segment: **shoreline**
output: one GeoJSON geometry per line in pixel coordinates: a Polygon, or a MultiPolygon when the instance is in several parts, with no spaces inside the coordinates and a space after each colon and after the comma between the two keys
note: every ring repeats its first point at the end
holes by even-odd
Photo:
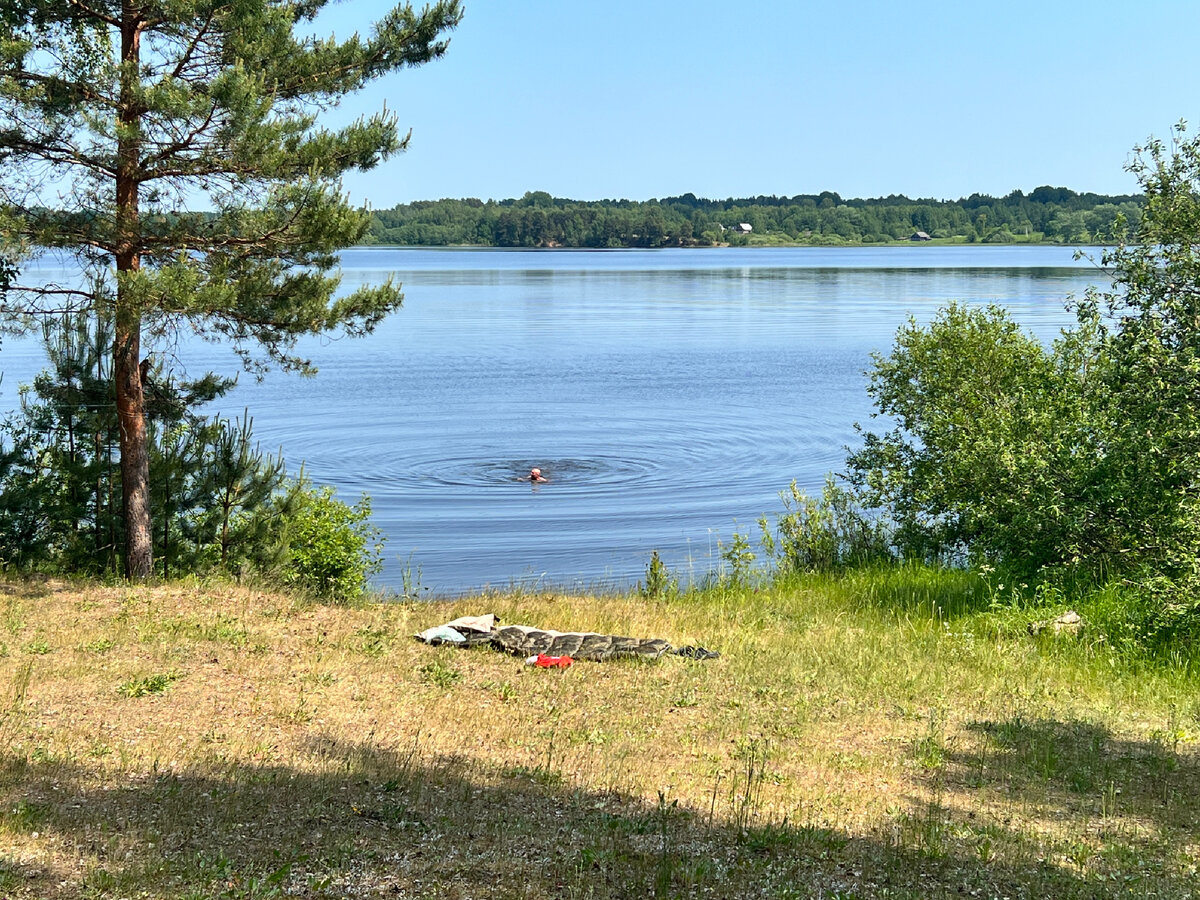
{"type": "Polygon", "coordinates": [[[749,250],[768,249],[876,249],[894,247],[957,247],[970,248],[993,247],[999,248],[1030,247],[1081,248],[1104,246],[1091,242],[1070,243],[1047,241],[971,242],[950,238],[936,238],[929,241],[908,241],[837,243],[764,241],[743,243],[667,245],[656,247],[624,246],[517,246],[486,244],[407,244],[376,242],[358,244],[346,249],[366,249],[475,250],[573,252],[687,250],[705,251],[724,249],[745,249],[749,250]]]}

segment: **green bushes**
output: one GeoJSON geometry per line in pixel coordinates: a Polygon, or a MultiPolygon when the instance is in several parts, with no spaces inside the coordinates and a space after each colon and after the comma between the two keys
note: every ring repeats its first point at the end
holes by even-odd
{"type": "MultiPolygon", "coordinates": [[[[1146,202],[1133,239],[1105,253],[1100,261],[1114,274],[1111,289],[1091,292],[1076,305],[1078,324],[1048,348],[1019,330],[1003,310],[949,306],[924,327],[912,322],[900,330],[890,355],[875,357],[869,390],[890,429],[865,433],[863,446],[847,458],[852,499],[892,518],[896,551],[903,557],[993,565],[1034,585],[1068,585],[1076,596],[1093,596],[1108,633],[1120,643],[1153,647],[1182,646],[1200,636],[1200,320],[1200,142],[1180,128],[1172,145],[1154,140],[1141,149],[1131,167],[1145,190],[1146,202]]],[[[828,509],[806,505],[781,521],[781,531],[794,530],[790,553],[801,566],[841,564],[828,509]]],[[[1125,233],[1118,212],[1113,231],[1125,233]]]]}
{"type": "Polygon", "coordinates": [[[370,500],[365,494],[357,505],[351,506],[337,500],[331,487],[314,488],[303,479],[298,485],[295,507],[286,524],[288,558],[283,575],[287,583],[298,584],[320,595],[339,600],[347,600],[362,595],[366,589],[369,577],[380,570],[382,545],[378,530],[370,525],[370,500]]]}
{"type": "Polygon", "coordinates": [[[1020,330],[1001,308],[972,309],[955,304],[941,311],[927,327],[911,321],[899,331],[891,354],[876,356],[868,387],[879,413],[893,425],[887,432],[865,432],[862,447],[847,456],[848,476],[857,500],[869,508],[885,510],[894,523],[896,545],[901,556],[937,562],[988,561],[1020,569],[1026,574],[1079,561],[1081,548],[1095,542],[1094,518],[1079,514],[1077,501],[1086,487],[1098,449],[1090,444],[1093,430],[1085,374],[1096,356],[1092,331],[1072,333],[1048,348],[1020,330]]]}
{"type": "Polygon", "coordinates": [[[657,549],[652,554],[647,567],[645,580],[637,585],[638,593],[647,600],[658,600],[678,590],[678,581],[671,576],[666,565],[662,560],[657,549]]]}
{"type": "MultiPolygon", "coordinates": [[[[864,431],[862,445],[848,454],[843,481],[828,480],[820,497],[809,497],[792,484],[775,525],[762,520],[762,543],[779,577],[799,572],[835,572],[907,561],[974,570],[985,577],[992,610],[1006,616],[1070,605],[1086,613],[1090,627],[1115,645],[1140,652],[1182,653],[1200,638],[1200,139],[1186,137],[1181,125],[1172,144],[1154,141],[1140,149],[1131,167],[1145,190],[1144,209],[1129,240],[1104,253],[1100,262],[1112,273],[1112,287],[1075,301],[1077,324],[1048,346],[1026,333],[1001,308],[949,305],[924,326],[913,320],[899,330],[890,353],[875,355],[868,388],[881,428],[864,431]]],[[[1124,209],[1104,209],[1106,233],[1128,235],[1124,209]]],[[[736,565],[730,583],[746,581],[736,565]]],[[[736,560],[753,559],[738,545],[736,560]]]]}
{"type": "MultiPolygon", "coordinates": [[[[1088,609],[1094,626],[1121,647],[1158,650],[1191,646],[1200,635],[1200,242],[1200,139],[1186,138],[1181,127],[1173,144],[1151,141],[1130,165],[1145,189],[1146,202],[1133,239],[1105,253],[1101,261],[1112,272],[1113,286],[1076,301],[1077,325],[1048,347],[1020,329],[1002,308],[949,305],[924,326],[912,320],[898,331],[891,353],[875,355],[868,388],[884,428],[863,433],[862,445],[848,454],[844,484],[829,480],[820,498],[811,498],[792,486],[774,530],[763,520],[763,542],[779,573],[841,570],[900,559],[996,572],[994,604],[1044,606],[1050,597],[1088,609]]],[[[1111,233],[1126,234],[1121,210],[1112,209],[1111,233]]]]}
{"type": "MultiPolygon", "coordinates": [[[[227,392],[234,382],[210,376],[179,383],[159,366],[147,364],[145,374],[150,440],[150,494],[156,574],[165,578],[214,572],[284,581],[341,601],[362,593],[371,574],[379,570],[380,544],[368,521],[371,509],[366,498],[353,507],[337,501],[331,488],[314,488],[306,478],[288,479],[282,454],[265,454],[255,440],[250,416],[232,420],[198,414],[195,409],[227,392]]],[[[80,314],[46,326],[44,339],[51,367],[21,391],[22,409],[0,427],[0,568],[98,575],[116,574],[124,543],[115,413],[112,407],[112,368],[104,349],[112,342],[112,329],[104,319],[80,314]]]]}
{"type": "Polygon", "coordinates": [[[841,487],[829,476],[819,499],[811,497],[799,489],[794,481],[782,496],[785,511],[776,522],[774,535],[765,517],[760,523],[764,550],[781,572],[826,571],[893,561],[896,557],[894,528],[886,517],[872,516],[863,509],[853,493],[841,487]]]}

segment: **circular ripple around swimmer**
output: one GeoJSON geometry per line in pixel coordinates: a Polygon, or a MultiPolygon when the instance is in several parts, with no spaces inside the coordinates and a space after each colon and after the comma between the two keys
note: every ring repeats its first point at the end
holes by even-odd
{"type": "Polygon", "coordinates": [[[537,466],[550,483],[572,487],[591,488],[645,481],[653,476],[658,467],[647,461],[625,458],[599,457],[595,458],[490,459],[452,458],[428,460],[411,467],[403,480],[413,484],[461,487],[484,487],[509,485],[528,480],[530,470],[537,466]]]}

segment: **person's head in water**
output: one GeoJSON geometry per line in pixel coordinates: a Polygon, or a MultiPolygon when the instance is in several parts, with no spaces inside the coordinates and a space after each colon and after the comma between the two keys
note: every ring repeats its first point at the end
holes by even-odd
{"type": "Polygon", "coordinates": [[[542,474],[540,468],[535,467],[530,470],[529,479],[532,482],[543,482],[548,480],[542,474]]]}

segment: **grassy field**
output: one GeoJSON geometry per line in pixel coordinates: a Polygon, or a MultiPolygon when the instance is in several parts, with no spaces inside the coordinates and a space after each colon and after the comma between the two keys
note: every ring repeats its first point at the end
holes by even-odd
{"type": "Polygon", "coordinates": [[[806,580],[771,588],[716,589],[655,602],[629,597],[496,594],[448,603],[325,606],[220,583],[117,587],[46,582],[0,583],[0,897],[393,897],[412,898],[839,897],[1197,897],[1200,889],[1200,690],[1187,668],[1138,665],[1093,639],[1031,638],[1020,615],[988,613],[986,587],[968,575],[899,570],[806,580]],[[461,614],[486,612],[541,627],[653,636],[718,649],[719,660],[581,663],[565,670],[539,670],[490,649],[430,648],[411,639],[414,632],[461,614]]]}

